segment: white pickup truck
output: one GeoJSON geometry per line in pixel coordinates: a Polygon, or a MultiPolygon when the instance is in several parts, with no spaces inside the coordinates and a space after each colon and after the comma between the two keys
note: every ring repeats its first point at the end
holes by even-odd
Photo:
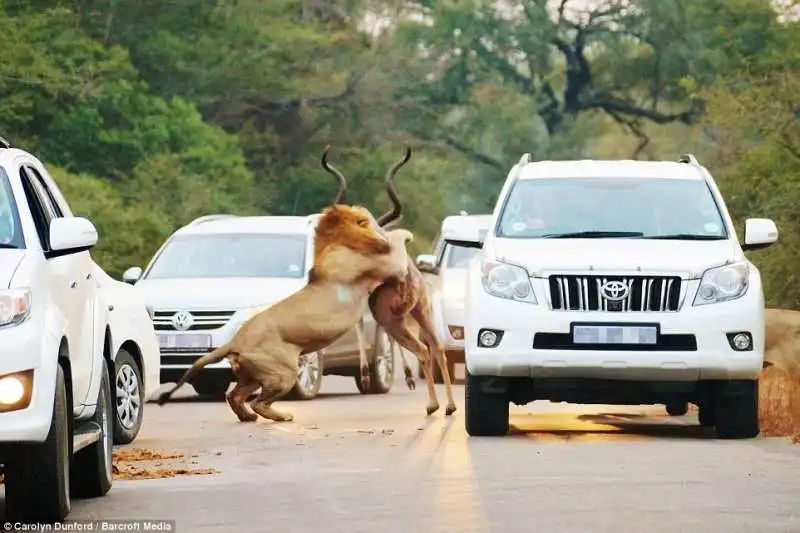
{"type": "Polygon", "coordinates": [[[144,303],[133,294],[132,288],[107,276],[88,254],[99,238],[92,221],[73,215],[69,205],[42,163],[30,153],[13,148],[0,138],[0,462],[4,476],[6,521],[41,522],[62,522],[71,510],[70,496],[96,497],[106,494],[112,486],[112,451],[115,429],[123,441],[133,440],[139,427],[127,428],[117,426],[121,407],[129,408],[125,401],[136,401],[140,418],[144,402],[159,387],[158,348],[149,313],[144,303]],[[120,381],[122,368],[137,369],[138,382],[120,381]],[[138,387],[133,398],[133,384],[138,387]]]}

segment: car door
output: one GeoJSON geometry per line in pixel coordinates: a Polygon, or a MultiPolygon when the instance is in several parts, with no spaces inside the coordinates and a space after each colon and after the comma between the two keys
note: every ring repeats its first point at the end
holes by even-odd
{"type": "MultiPolygon", "coordinates": [[[[66,333],[68,342],[73,393],[73,409],[79,408],[83,402],[90,386],[92,370],[92,359],[91,334],[86,338],[87,319],[90,323],[88,327],[93,329],[91,322],[92,314],[86,315],[87,298],[94,283],[93,279],[86,280],[86,267],[88,251],[49,259],[48,267],[53,284],[51,284],[52,298],[66,320],[66,333]]],[[[24,161],[20,167],[20,174],[26,194],[30,196],[31,209],[40,212],[42,230],[39,235],[43,251],[50,251],[49,233],[51,220],[63,216],[63,211],[54,199],[41,174],[30,161],[24,161]]]]}

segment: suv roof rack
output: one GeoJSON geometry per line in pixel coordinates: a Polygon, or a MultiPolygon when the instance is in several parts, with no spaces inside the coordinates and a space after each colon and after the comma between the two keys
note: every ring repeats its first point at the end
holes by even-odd
{"type": "Polygon", "coordinates": [[[524,153],[520,158],[517,165],[521,166],[528,165],[526,164],[530,163],[530,157],[531,159],[530,153],[524,153]]]}
{"type": "Polygon", "coordinates": [[[232,218],[237,217],[237,215],[229,214],[212,214],[210,215],[205,215],[197,218],[190,222],[187,226],[190,226],[221,219],[232,218]]]}
{"type": "Polygon", "coordinates": [[[693,154],[688,153],[684,154],[680,154],[678,158],[678,162],[681,163],[690,164],[695,166],[699,166],[699,162],[693,154]]]}
{"type": "Polygon", "coordinates": [[[9,149],[11,148],[11,144],[4,137],[0,136],[0,149],[9,149]]]}
{"type": "Polygon", "coordinates": [[[306,216],[306,220],[308,224],[311,224],[315,223],[319,220],[322,215],[321,213],[313,213],[306,216]]]}

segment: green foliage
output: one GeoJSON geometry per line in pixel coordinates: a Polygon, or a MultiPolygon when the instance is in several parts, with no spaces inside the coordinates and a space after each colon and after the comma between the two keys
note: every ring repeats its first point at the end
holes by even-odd
{"type": "Polygon", "coordinates": [[[348,202],[363,204],[377,214],[390,209],[382,177],[409,144],[414,155],[396,180],[404,204],[403,225],[415,232],[411,253],[427,251],[443,217],[461,211],[489,213],[509,168],[527,151],[533,158],[636,157],[673,159],[680,152],[696,153],[720,181],[736,217],[771,216],[780,224],[782,245],[752,255],[762,269],[771,303],[799,306],[800,291],[794,291],[795,231],[800,223],[793,210],[800,200],[797,96],[800,43],[796,22],[780,23],[771,0],[742,0],[601,2],[585,11],[558,12],[538,0],[504,3],[482,1],[273,0],[0,0],[0,135],[43,158],[76,212],[91,218],[102,233],[94,257],[115,276],[132,264],[144,265],[171,231],[200,215],[221,212],[244,214],[305,214],[320,210],[332,200],[338,184],[319,165],[324,145],[332,144],[329,160],[348,176],[348,202]],[[363,20],[378,13],[389,24],[383,33],[367,32],[363,20]]]}

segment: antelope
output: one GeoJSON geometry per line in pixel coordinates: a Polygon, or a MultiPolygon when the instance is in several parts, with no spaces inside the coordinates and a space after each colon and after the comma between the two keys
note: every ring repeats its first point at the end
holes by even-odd
{"type": "MultiPolygon", "coordinates": [[[[429,399],[426,410],[428,417],[440,408],[434,385],[433,358],[437,363],[442,373],[447,400],[445,415],[451,416],[456,410],[445,351],[435,332],[432,316],[430,299],[423,277],[413,260],[408,257],[408,273],[404,279],[389,278],[375,288],[369,297],[369,308],[377,323],[391,339],[413,353],[419,361],[427,386],[429,399]],[[409,328],[409,317],[415,322],[422,340],[409,328]]],[[[411,149],[407,146],[405,155],[389,169],[385,177],[386,190],[393,207],[375,220],[383,232],[393,223],[397,223],[402,218],[402,207],[393,182],[397,173],[411,158],[411,149]]],[[[323,168],[337,179],[340,187],[333,204],[346,202],[347,182],[342,172],[328,163],[327,156],[330,146],[325,147],[321,161],[323,168]]],[[[363,321],[355,324],[360,348],[360,376],[363,389],[369,390],[370,380],[364,343],[363,321]]],[[[403,364],[406,383],[409,389],[415,389],[413,374],[404,353],[400,350],[403,364]]]]}

